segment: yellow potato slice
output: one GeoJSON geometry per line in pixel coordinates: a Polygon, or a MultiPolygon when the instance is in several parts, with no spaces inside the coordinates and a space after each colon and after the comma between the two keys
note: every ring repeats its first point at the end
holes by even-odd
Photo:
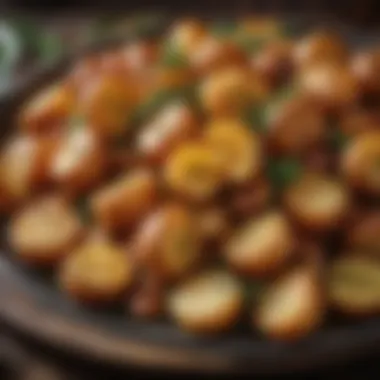
{"type": "Polygon", "coordinates": [[[96,221],[105,229],[111,231],[115,231],[128,229],[141,219],[145,214],[151,210],[155,203],[157,193],[156,180],[152,172],[145,169],[135,169],[115,181],[96,191],[92,196],[90,201],[93,214],[96,221]]]}
{"type": "Polygon", "coordinates": [[[73,251],[64,261],[59,270],[59,279],[60,285],[70,296],[79,301],[97,303],[111,302],[121,297],[132,283],[133,277],[133,272],[131,263],[127,253],[120,247],[109,241],[97,239],[93,241],[90,239],[73,251]]]}
{"type": "Polygon", "coordinates": [[[295,237],[292,229],[286,217],[280,211],[271,211],[246,222],[232,234],[225,248],[225,255],[227,262],[232,268],[240,273],[252,276],[266,276],[272,274],[282,267],[292,255],[295,249],[296,245],[295,237]]]}
{"type": "Polygon", "coordinates": [[[35,201],[14,215],[9,225],[8,234],[9,241],[12,248],[19,257],[25,261],[33,264],[48,265],[55,264],[68,254],[81,236],[83,231],[80,220],[70,205],[64,200],[57,196],[48,196],[35,201]]]}
{"type": "Polygon", "coordinates": [[[380,313],[380,263],[372,259],[358,256],[354,256],[349,256],[336,259],[331,265],[328,273],[327,284],[330,304],[336,309],[348,315],[368,315],[380,313]]]}
{"type": "Polygon", "coordinates": [[[291,185],[290,185],[285,194],[285,205],[289,212],[295,219],[299,223],[303,226],[312,230],[322,230],[338,228],[339,224],[349,212],[350,208],[350,195],[347,189],[339,180],[323,174],[305,173],[301,178],[291,185]]]}
{"type": "Polygon", "coordinates": [[[284,275],[276,280],[266,291],[262,296],[259,306],[254,309],[253,318],[253,324],[265,335],[273,339],[286,340],[296,340],[308,335],[317,329],[322,322],[325,312],[325,305],[322,286],[315,275],[304,268],[296,268],[296,269],[284,275]]]}
{"type": "Polygon", "coordinates": [[[205,141],[210,144],[221,157],[223,161],[226,179],[236,183],[245,182],[258,176],[262,167],[262,151],[261,142],[258,135],[254,132],[250,130],[248,126],[238,120],[228,119],[215,120],[206,125],[205,136],[205,141]]]}
{"type": "Polygon", "coordinates": [[[201,273],[181,284],[169,294],[168,301],[168,313],[180,327],[191,333],[203,335],[220,333],[232,327],[237,321],[242,310],[243,302],[243,297],[242,290],[239,283],[233,276],[226,272],[215,270],[210,270],[201,273]]]}

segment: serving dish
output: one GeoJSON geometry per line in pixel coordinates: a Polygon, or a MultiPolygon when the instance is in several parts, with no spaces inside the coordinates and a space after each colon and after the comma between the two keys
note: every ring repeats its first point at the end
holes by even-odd
{"type": "MultiPolygon", "coordinates": [[[[368,350],[378,348],[380,337],[379,320],[372,319],[346,326],[327,326],[321,331],[296,343],[269,342],[254,336],[250,337],[238,332],[234,334],[215,339],[197,339],[189,337],[163,322],[148,323],[127,320],[117,314],[97,313],[81,309],[62,297],[50,284],[48,280],[41,280],[41,276],[21,267],[5,254],[2,258],[0,281],[4,282],[1,287],[0,312],[3,318],[13,325],[50,343],[58,344],[64,349],[81,351],[111,363],[120,365],[132,363],[138,365],[188,370],[219,372],[237,372],[242,371],[267,372],[271,373],[310,368],[355,356],[368,350]]],[[[2,108],[4,124],[11,125],[15,110],[22,100],[35,88],[55,77],[63,68],[57,67],[38,76],[37,80],[16,90],[5,100],[2,108]]],[[[351,40],[355,43],[369,42],[366,37],[355,32],[350,34],[347,28],[351,40]]]]}

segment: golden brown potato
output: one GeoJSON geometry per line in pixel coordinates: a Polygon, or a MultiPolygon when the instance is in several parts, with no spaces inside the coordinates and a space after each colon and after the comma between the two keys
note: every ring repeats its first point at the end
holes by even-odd
{"type": "Polygon", "coordinates": [[[137,138],[137,149],[151,160],[160,162],[167,158],[168,154],[181,142],[188,140],[198,133],[199,127],[196,117],[191,109],[183,103],[177,102],[169,105],[162,109],[147,125],[143,127],[137,138]]]}
{"type": "Polygon", "coordinates": [[[205,38],[206,34],[206,30],[204,25],[200,21],[193,19],[185,19],[176,23],[170,31],[169,34],[169,43],[172,44],[173,48],[179,49],[183,53],[190,56],[196,50],[200,43],[205,38]]]}
{"type": "Polygon", "coordinates": [[[151,91],[169,90],[176,89],[186,86],[190,85],[195,82],[195,78],[194,73],[191,68],[185,67],[177,67],[165,66],[161,65],[154,69],[152,75],[152,79],[151,84],[152,88],[151,91]]]}
{"type": "Polygon", "coordinates": [[[380,157],[380,131],[369,131],[358,136],[349,142],[342,153],[341,164],[343,174],[349,183],[356,188],[373,195],[380,195],[380,169],[379,165],[380,157]]]}
{"type": "Polygon", "coordinates": [[[142,224],[137,234],[134,250],[138,261],[141,265],[151,268],[163,278],[169,281],[178,279],[193,269],[199,260],[201,251],[200,250],[200,230],[197,224],[198,221],[188,208],[179,204],[169,204],[163,206],[147,218],[142,224]]]}
{"type": "Polygon", "coordinates": [[[169,155],[164,168],[164,174],[168,187],[183,196],[191,200],[198,201],[204,201],[211,198],[215,194],[223,180],[223,161],[218,153],[212,147],[201,142],[191,142],[179,146],[169,155]]]}
{"type": "Polygon", "coordinates": [[[83,302],[88,302],[96,304],[115,301],[123,294],[132,283],[133,277],[133,270],[127,253],[121,248],[110,241],[104,240],[97,240],[93,241],[90,239],[78,247],[63,261],[62,265],[59,269],[59,280],[61,288],[69,294],[73,298],[83,302]]]}
{"type": "Polygon", "coordinates": [[[228,208],[232,216],[238,219],[243,219],[254,216],[263,211],[269,205],[272,198],[272,190],[269,182],[265,178],[260,178],[252,182],[244,185],[235,190],[229,203],[228,208]]]}
{"type": "Polygon", "coordinates": [[[91,198],[91,208],[96,221],[107,230],[115,231],[128,229],[141,219],[145,214],[151,210],[155,203],[157,192],[156,180],[154,176],[150,171],[143,169],[136,169],[118,178],[115,182],[108,184],[103,188],[94,193],[91,198]]]}
{"type": "Polygon", "coordinates": [[[85,191],[95,186],[104,175],[106,168],[106,153],[104,147],[94,133],[85,126],[79,126],[74,129],[69,131],[61,140],[58,144],[57,149],[52,158],[50,165],[51,178],[59,184],[75,193],[85,191]]]}
{"type": "Polygon", "coordinates": [[[345,136],[353,137],[369,131],[380,130],[380,114],[363,109],[351,109],[346,112],[340,117],[339,124],[339,128],[345,136]]]}
{"type": "Polygon", "coordinates": [[[244,223],[241,227],[236,230],[227,243],[225,249],[225,256],[229,265],[238,272],[252,276],[264,276],[271,275],[283,266],[292,255],[296,245],[295,237],[291,225],[285,216],[279,211],[270,211],[244,223]]]}
{"type": "Polygon", "coordinates": [[[143,72],[150,69],[153,64],[157,61],[158,57],[158,47],[155,43],[148,41],[136,41],[129,44],[121,49],[121,55],[125,65],[130,73],[134,73],[143,72]]]}
{"type": "Polygon", "coordinates": [[[169,294],[168,303],[168,313],[181,327],[191,333],[203,335],[220,333],[232,327],[237,321],[242,310],[243,302],[243,297],[242,290],[239,283],[233,276],[226,272],[215,270],[209,270],[201,273],[181,284],[169,294]]]}
{"type": "Polygon", "coordinates": [[[221,40],[211,36],[206,37],[208,38],[204,38],[190,57],[190,63],[194,70],[200,75],[204,75],[231,65],[240,64],[244,63],[244,55],[240,49],[235,45],[229,42],[221,40]]]}
{"type": "Polygon", "coordinates": [[[331,264],[328,275],[328,288],[329,300],[332,307],[348,315],[368,315],[380,312],[380,264],[375,260],[362,257],[350,256],[337,259],[331,264]]]}
{"type": "Polygon", "coordinates": [[[237,119],[218,119],[210,122],[205,129],[205,141],[210,144],[223,160],[223,168],[226,180],[238,183],[245,182],[258,176],[262,168],[262,160],[263,162],[261,143],[259,136],[246,125],[237,119]]]}
{"type": "Polygon", "coordinates": [[[90,127],[98,134],[103,137],[112,137],[120,135],[128,129],[128,122],[133,108],[136,104],[139,98],[139,93],[134,83],[129,83],[127,79],[111,73],[109,74],[98,75],[82,87],[79,99],[80,110],[84,115],[90,127]]]}
{"type": "Polygon", "coordinates": [[[320,31],[303,37],[296,45],[294,51],[294,59],[297,65],[302,68],[303,67],[312,65],[316,63],[326,62],[341,63],[345,62],[348,57],[348,50],[343,41],[336,35],[326,31],[320,31]]]}
{"type": "Polygon", "coordinates": [[[299,79],[300,90],[316,98],[321,104],[328,109],[336,109],[338,108],[352,105],[359,95],[359,89],[357,80],[353,75],[348,66],[323,62],[311,66],[301,71],[299,79]]]}
{"type": "Polygon", "coordinates": [[[268,94],[268,87],[261,76],[256,72],[247,70],[244,68],[235,66],[213,72],[205,79],[200,88],[200,99],[202,104],[206,111],[215,117],[232,116],[238,115],[244,108],[252,102],[257,102],[266,98],[268,94]]]}
{"type": "Polygon", "coordinates": [[[371,93],[379,93],[380,89],[380,49],[371,50],[360,52],[353,57],[352,64],[352,69],[355,76],[358,80],[362,89],[366,92],[371,93]]]}
{"type": "Polygon", "coordinates": [[[51,265],[56,263],[69,253],[80,237],[83,230],[79,219],[70,205],[63,199],[57,196],[48,196],[34,201],[19,212],[14,215],[9,225],[8,236],[11,247],[20,258],[25,261],[33,264],[46,265],[51,265]]]}
{"type": "Polygon", "coordinates": [[[231,232],[231,226],[226,214],[221,208],[215,207],[211,207],[201,211],[198,217],[199,229],[203,240],[207,243],[225,243],[231,232]]]}
{"type": "Polygon", "coordinates": [[[254,325],[264,334],[270,338],[284,340],[294,340],[299,339],[309,334],[318,328],[322,322],[325,312],[323,292],[322,286],[317,277],[304,268],[296,268],[277,279],[263,295],[259,307],[254,310],[253,321],[254,325]]]}
{"type": "Polygon", "coordinates": [[[2,186],[4,190],[4,194],[8,197],[10,203],[19,203],[29,197],[34,191],[34,190],[47,183],[50,179],[49,172],[50,161],[55,149],[56,144],[55,137],[37,137],[17,135],[6,144],[1,152],[0,163],[2,174],[2,186]]]}
{"type": "Polygon", "coordinates": [[[253,69],[265,78],[270,83],[275,86],[275,85],[280,84],[286,80],[292,71],[292,52],[293,44],[287,40],[282,41],[277,41],[270,43],[263,47],[260,51],[253,55],[251,62],[253,69]]]}
{"type": "Polygon", "coordinates": [[[350,196],[348,190],[340,181],[325,174],[309,173],[305,173],[301,178],[291,185],[286,191],[284,199],[286,208],[289,212],[299,224],[311,230],[318,230],[317,231],[336,228],[350,210],[350,196]]]}
{"type": "Polygon", "coordinates": [[[355,250],[366,251],[371,254],[380,258],[380,212],[377,210],[373,210],[375,211],[364,212],[361,216],[357,217],[353,224],[345,231],[347,245],[349,246],[351,250],[355,250]]]}
{"type": "Polygon", "coordinates": [[[306,152],[311,148],[324,140],[327,128],[327,124],[322,111],[312,100],[304,97],[299,96],[295,98],[286,100],[274,107],[269,115],[269,140],[273,148],[284,154],[296,154],[306,152]]]}
{"type": "Polygon", "coordinates": [[[67,118],[73,110],[75,97],[73,92],[66,84],[58,83],[43,90],[32,98],[24,107],[21,111],[19,121],[20,126],[23,130],[34,133],[46,132],[50,132],[55,130],[63,125],[67,118]]]}

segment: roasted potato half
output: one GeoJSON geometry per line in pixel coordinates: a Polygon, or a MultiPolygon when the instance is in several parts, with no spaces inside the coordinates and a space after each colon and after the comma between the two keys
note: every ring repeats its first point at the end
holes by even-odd
{"type": "Polygon", "coordinates": [[[339,228],[339,223],[343,220],[350,210],[351,205],[349,192],[345,186],[340,180],[325,174],[309,173],[305,173],[302,177],[289,186],[285,193],[284,198],[285,206],[291,215],[300,225],[313,231],[318,231],[339,228]]]}
{"type": "Polygon", "coordinates": [[[259,329],[263,334],[273,339],[288,340],[296,340],[308,335],[317,329],[321,324],[323,320],[325,312],[325,304],[322,285],[317,277],[304,268],[296,268],[280,277],[264,291],[258,307],[254,308],[253,317],[253,325],[259,329]]]}
{"type": "Polygon", "coordinates": [[[52,265],[57,263],[65,256],[69,254],[82,235],[83,228],[79,219],[71,205],[59,196],[47,196],[34,201],[18,212],[12,218],[8,230],[8,237],[10,245],[18,257],[27,262],[40,265],[52,265]]]}
{"type": "Polygon", "coordinates": [[[271,275],[284,266],[284,265],[292,255],[296,246],[295,236],[292,228],[285,215],[278,211],[269,211],[246,222],[234,232],[226,245],[224,254],[227,262],[237,272],[251,276],[266,276],[271,275]]]}
{"type": "Polygon", "coordinates": [[[243,305],[243,294],[239,282],[229,273],[219,270],[211,270],[200,273],[174,288],[168,297],[168,312],[175,322],[188,332],[202,335],[220,333],[232,327],[238,321],[243,305]]]}
{"type": "Polygon", "coordinates": [[[120,298],[132,283],[133,277],[133,271],[129,256],[123,249],[110,241],[105,240],[98,240],[92,241],[91,239],[82,244],[70,253],[64,261],[59,269],[59,281],[60,285],[71,297],[80,301],[98,304],[111,302],[120,298]]]}
{"type": "Polygon", "coordinates": [[[98,190],[91,196],[90,202],[93,215],[98,224],[107,230],[114,231],[129,229],[154,207],[155,202],[157,195],[157,189],[155,176],[151,171],[144,169],[136,169],[124,175],[113,182],[98,190]]]}
{"type": "Polygon", "coordinates": [[[180,204],[169,204],[162,207],[148,217],[142,224],[137,234],[135,247],[134,250],[138,261],[143,266],[151,268],[163,278],[169,281],[179,279],[193,269],[199,260],[201,252],[201,236],[197,218],[187,207],[180,204]]]}
{"type": "Polygon", "coordinates": [[[345,314],[354,316],[369,315],[376,313],[380,313],[380,266],[379,262],[369,258],[362,257],[362,255],[348,255],[335,260],[329,267],[327,284],[328,288],[329,299],[331,306],[345,314]]]}

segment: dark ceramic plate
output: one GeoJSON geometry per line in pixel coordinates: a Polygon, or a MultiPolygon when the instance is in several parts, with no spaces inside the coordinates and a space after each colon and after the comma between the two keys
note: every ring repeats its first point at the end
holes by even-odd
{"type": "MultiPolygon", "coordinates": [[[[265,340],[243,329],[222,337],[210,339],[195,338],[186,335],[166,321],[148,322],[130,319],[120,310],[109,311],[89,310],[74,304],[58,291],[48,276],[24,267],[13,261],[4,244],[4,251],[0,258],[0,318],[9,325],[28,335],[56,348],[118,367],[134,365],[143,367],[214,373],[280,373],[318,368],[372,353],[380,353],[380,319],[372,319],[359,322],[332,324],[327,325],[320,331],[301,341],[289,344],[265,340]]],[[[35,89],[57,76],[66,67],[67,61],[51,69],[44,69],[29,83],[20,85],[1,100],[0,114],[1,136],[6,136],[5,126],[11,126],[13,118],[21,101],[35,89]]],[[[356,46],[375,42],[377,38],[341,25],[333,24],[356,46]]],[[[302,16],[302,23],[311,26],[316,24],[308,21],[302,16]]]]}

